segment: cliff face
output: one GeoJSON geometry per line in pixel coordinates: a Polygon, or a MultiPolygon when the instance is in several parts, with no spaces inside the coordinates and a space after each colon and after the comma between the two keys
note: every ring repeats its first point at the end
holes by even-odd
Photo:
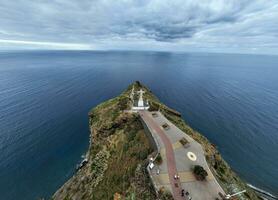
{"type": "MultiPolygon", "coordinates": [[[[133,86],[138,90],[141,86],[147,91],[144,95],[149,101],[151,110],[160,110],[170,121],[197,141],[202,145],[206,153],[206,157],[212,171],[225,191],[231,193],[244,189],[248,192],[240,199],[250,199],[254,200],[259,199],[256,195],[230,168],[227,163],[223,160],[216,147],[211,144],[205,137],[190,128],[182,119],[178,112],[169,108],[161,103],[146,87],[137,82],[129,86],[127,90],[117,97],[107,101],[99,105],[89,112],[89,120],[91,133],[90,138],[90,146],[87,155],[88,162],[68,181],[54,194],[53,199],[121,199],[155,199],[157,198],[146,170],[147,156],[154,152],[146,136],[142,125],[137,114],[123,111],[129,109],[131,105],[129,95],[133,86]]],[[[160,199],[167,199],[163,194],[160,199]]]]}
{"type": "Polygon", "coordinates": [[[90,138],[90,146],[87,153],[88,163],[83,167],[63,186],[54,194],[53,199],[108,199],[119,198],[124,195],[126,198],[145,199],[155,199],[155,194],[146,171],[146,159],[148,155],[152,153],[152,149],[147,138],[144,133],[143,127],[140,122],[138,116],[130,113],[123,112],[128,106],[128,93],[127,91],[119,96],[103,103],[94,108],[89,114],[89,120],[91,133],[90,138]]]}

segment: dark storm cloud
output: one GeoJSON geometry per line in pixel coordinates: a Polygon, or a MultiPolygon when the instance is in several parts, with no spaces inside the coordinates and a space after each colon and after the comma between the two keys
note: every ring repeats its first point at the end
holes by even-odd
{"type": "Polygon", "coordinates": [[[42,47],[50,46],[60,48],[111,48],[135,48],[140,45],[146,48],[166,48],[173,45],[182,49],[205,47],[219,49],[228,48],[239,46],[253,49],[270,46],[277,46],[278,4],[276,0],[197,0],[155,0],[151,1],[143,0],[99,0],[87,1],[61,0],[51,1],[1,0],[0,5],[0,48],[19,45],[42,47]]]}

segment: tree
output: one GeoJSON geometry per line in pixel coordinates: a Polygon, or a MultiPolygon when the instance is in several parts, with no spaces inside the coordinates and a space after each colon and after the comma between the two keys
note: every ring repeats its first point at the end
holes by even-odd
{"type": "Polygon", "coordinates": [[[193,171],[197,179],[202,181],[205,180],[206,176],[208,176],[208,174],[206,170],[201,166],[199,165],[195,165],[193,171]]]}

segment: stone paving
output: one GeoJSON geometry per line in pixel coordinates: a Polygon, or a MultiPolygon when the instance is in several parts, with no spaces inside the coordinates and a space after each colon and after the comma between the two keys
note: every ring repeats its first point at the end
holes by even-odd
{"type": "Polygon", "coordinates": [[[179,129],[162,115],[160,112],[156,112],[158,116],[153,117],[151,112],[147,111],[139,111],[140,115],[146,124],[152,135],[160,145],[160,152],[163,161],[161,165],[154,167],[151,171],[151,176],[157,187],[164,187],[172,193],[175,199],[189,199],[186,197],[181,198],[181,189],[188,191],[193,200],[215,200],[216,196],[220,199],[218,193],[226,194],[220,186],[211,172],[205,159],[204,153],[202,146],[185,133],[179,129]],[[200,165],[209,173],[205,181],[197,181],[192,172],[193,165],[200,165]],[[170,151],[173,151],[173,163],[169,163],[169,159],[167,155],[169,156],[169,148],[164,145],[165,139],[163,140],[161,136],[165,137],[166,136],[171,145],[170,151]],[[189,142],[189,146],[185,147],[178,141],[184,137],[189,142]],[[177,173],[180,177],[178,181],[173,179],[173,173],[177,173]],[[171,127],[166,130],[161,126],[166,123],[171,127]],[[156,173],[159,168],[160,174],[156,173]]]}

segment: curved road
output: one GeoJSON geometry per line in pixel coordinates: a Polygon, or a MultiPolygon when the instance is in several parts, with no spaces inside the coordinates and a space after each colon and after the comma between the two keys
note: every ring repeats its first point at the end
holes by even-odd
{"type": "Polygon", "coordinates": [[[174,199],[177,200],[184,200],[181,196],[181,189],[182,191],[181,183],[179,179],[174,179],[174,175],[178,173],[176,165],[175,156],[172,144],[171,142],[165,134],[164,132],[158,124],[153,120],[151,116],[148,115],[148,112],[143,111],[139,111],[140,114],[143,120],[147,123],[152,127],[154,132],[159,135],[165,146],[166,155],[167,161],[167,165],[169,177],[170,182],[173,194],[174,199]]]}

